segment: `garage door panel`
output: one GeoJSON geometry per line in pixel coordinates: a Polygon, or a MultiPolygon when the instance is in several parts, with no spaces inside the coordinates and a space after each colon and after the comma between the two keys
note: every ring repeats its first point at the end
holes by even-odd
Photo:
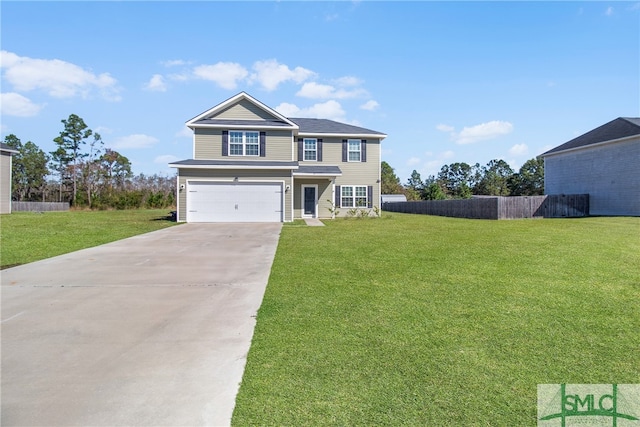
{"type": "Polygon", "coordinates": [[[282,183],[221,183],[202,181],[188,182],[187,209],[187,222],[282,222],[282,183]]]}

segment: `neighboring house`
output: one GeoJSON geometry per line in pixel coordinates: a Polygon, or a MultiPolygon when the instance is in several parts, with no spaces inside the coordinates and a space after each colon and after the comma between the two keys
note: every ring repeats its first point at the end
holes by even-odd
{"type": "Polygon", "coordinates": [[[344,217],[351,208],[373,209],[380,201],[380,164],[381,142],[387,135],[369,129],[324,119],[298,118],[287,118],[244,92],[233,97],[189,120],[186,125],[193,130],[193,158],[172,163],[168,166],[178,169],[178,193],[177,220],[189,222],[287,222],[297,218],[332,218],[337,214],[344,217]]]}
{"type": "Polygon", "coordinates": [[[403,194],[385,194],[381,195],[381,202],[382,204],[386,203],[399,202],[406,202],[407,200],[405,195],[403,194]]]}
{"type": "Polygon", "coordinates": [[[12,182],[12,155],[16,154],[19,152],[7,144],[0,143],[0,214],[11,213],[12,182]]]}
{"type": "Polygon", "coordinates": [[[640,216],[640,118],[618,118],[541,155],[544,159],[545,181],[545,194],[589,194],[589,211],[591,215],[607,215],[640,216]]]}

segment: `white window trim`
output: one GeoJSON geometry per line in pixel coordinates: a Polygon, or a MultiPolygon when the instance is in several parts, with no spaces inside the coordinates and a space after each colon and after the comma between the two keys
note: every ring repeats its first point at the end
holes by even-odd
{"type": "MultiPolygon", "coordinates": [[[[227,144],[228,144],[228,155],[231,157],[260,157],[260,131],[235,130],[230,130],[229,132],[227,144]],[[232,154],[231,144],[232,146],[231,137],[232,133],[242,133],[242,154],[232,154]],[[255,144],[247,144],[247,133],[257,134],[258,138],[257,147],[257,154],[247,154],[247,145],[257,145],[255,144]]],[[[239,145],[238,143],[233,145],[239,145]]]]}
{"type": "Polygon", "coordinates": [[[362,140],[360,139],[348,139],[347,142],[347,162],[361,162],[362,160],[362,140]],[[350,143],[352,142],[358,142],[358,150],[353,152],[350,148],[351,144],[350,143]],[[358,160],[351,160],[350,155],[351,153],[355,153],[356,151],[359,155],[359,156],[358,160]]]}
{"type": "Polygon", "coordinates": [[[341,185],[340,188],[341,192],[340,197],[340,208],[367,208],[369,203],[368,196],[368,185],[341,185]],[[356,195],[356,187],[364,188],[364,194],[365,202],[363,206],[356,206],[356,199],[360,197],[356,195]],[[352,189],[352,196],[348,196],[351,200],[351,205],[348,206],[343,204],[343,199],[345,198],[344,193],[344,187],[348,187],[352,189]]]}
{"type": "Polygon", "coordinates": [[[303,138],[303,161],[308,161],[317,162],[318,156],[318,142],[317,138],[303,138]],[[313,141],[315,144],[315,149],[313,150],[307,150],[306,147],[306,142],[308,141],[313,141]],[[306,157],[306,153],[309,152],[313,152],[315,156],[314,157],[316,158],[312,159],[307,159],[306,157]]]}

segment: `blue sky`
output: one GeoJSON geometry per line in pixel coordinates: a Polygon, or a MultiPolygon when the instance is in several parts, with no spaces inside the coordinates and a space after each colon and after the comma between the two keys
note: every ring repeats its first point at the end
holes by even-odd
{"type": "Polygon", "coordinates": [[[24,142],[31,140],[47,151],[54,151],[53,140],[63,128],[60,121],[75,113],[101,135],[106,145],[131,159],[135,173],[174,175],[166,163],[192,157],[192,141],[183,123],[243,90],[289,117],[322,117],[358,125],[388,134],[383,143],[383,159],[391,165],[404,184],[414,168],[425,177],[437,173],[442,165],[457,162],[485,164],[493,159],[504,159],[516,170],[525,161],[617,117],[640,117],[640,2],[312,2],[1,2],[1,76],[2,138],[13,132],[24,142]]]}

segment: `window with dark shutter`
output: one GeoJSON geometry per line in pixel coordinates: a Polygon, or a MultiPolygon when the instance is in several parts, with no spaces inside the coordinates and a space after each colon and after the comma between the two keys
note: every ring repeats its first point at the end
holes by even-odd
{"type": "Polygon", "coordinates": [[[222,156],[228,156],[228,136],[229,132],[227,131],[222,131],[222,156]]]}
{"type": "Polygon", "coordinates": [[[322,152],[323,152],[322,148],[323,144],[323,140],[321,139],[317,139],[317,161],[321,162],[322,160],[322,152]]]}
{"type": "Polygon", "coordinates": [[[368,186],[367,189],[367,206],[368,208],[372,208],[373,206],[373,186],[368,186]]]}
{"type": "Polygon", "coordinates": [[[303,138],[298,138],[298,161],[303,161],[304,157],[303,138]]]}
{"type": "Polygon", "coordinates": [[[336,185],[335,188],[335,207],[337,208],[341,206],[341,187],[338,185],[336,185]]]}
{"type": "Polygon", "coordinates": [[[266,132],[260,132],[259,137],[259,156],[262,157],[266,157],[266,132]]]}
{"type": "Polygon", "coordinates": [[[347,162],[349,160],[347,159],[348,153],[348,141],[345,139],[343,139],[342,142],[342,160],[343,162],[347,162]]]}
{"type": "Polygon", "coordinates": [[[362,140],[361,143],[361,162],[366,162],[366,152],[367,142],[366,140],[362,140]]]}

